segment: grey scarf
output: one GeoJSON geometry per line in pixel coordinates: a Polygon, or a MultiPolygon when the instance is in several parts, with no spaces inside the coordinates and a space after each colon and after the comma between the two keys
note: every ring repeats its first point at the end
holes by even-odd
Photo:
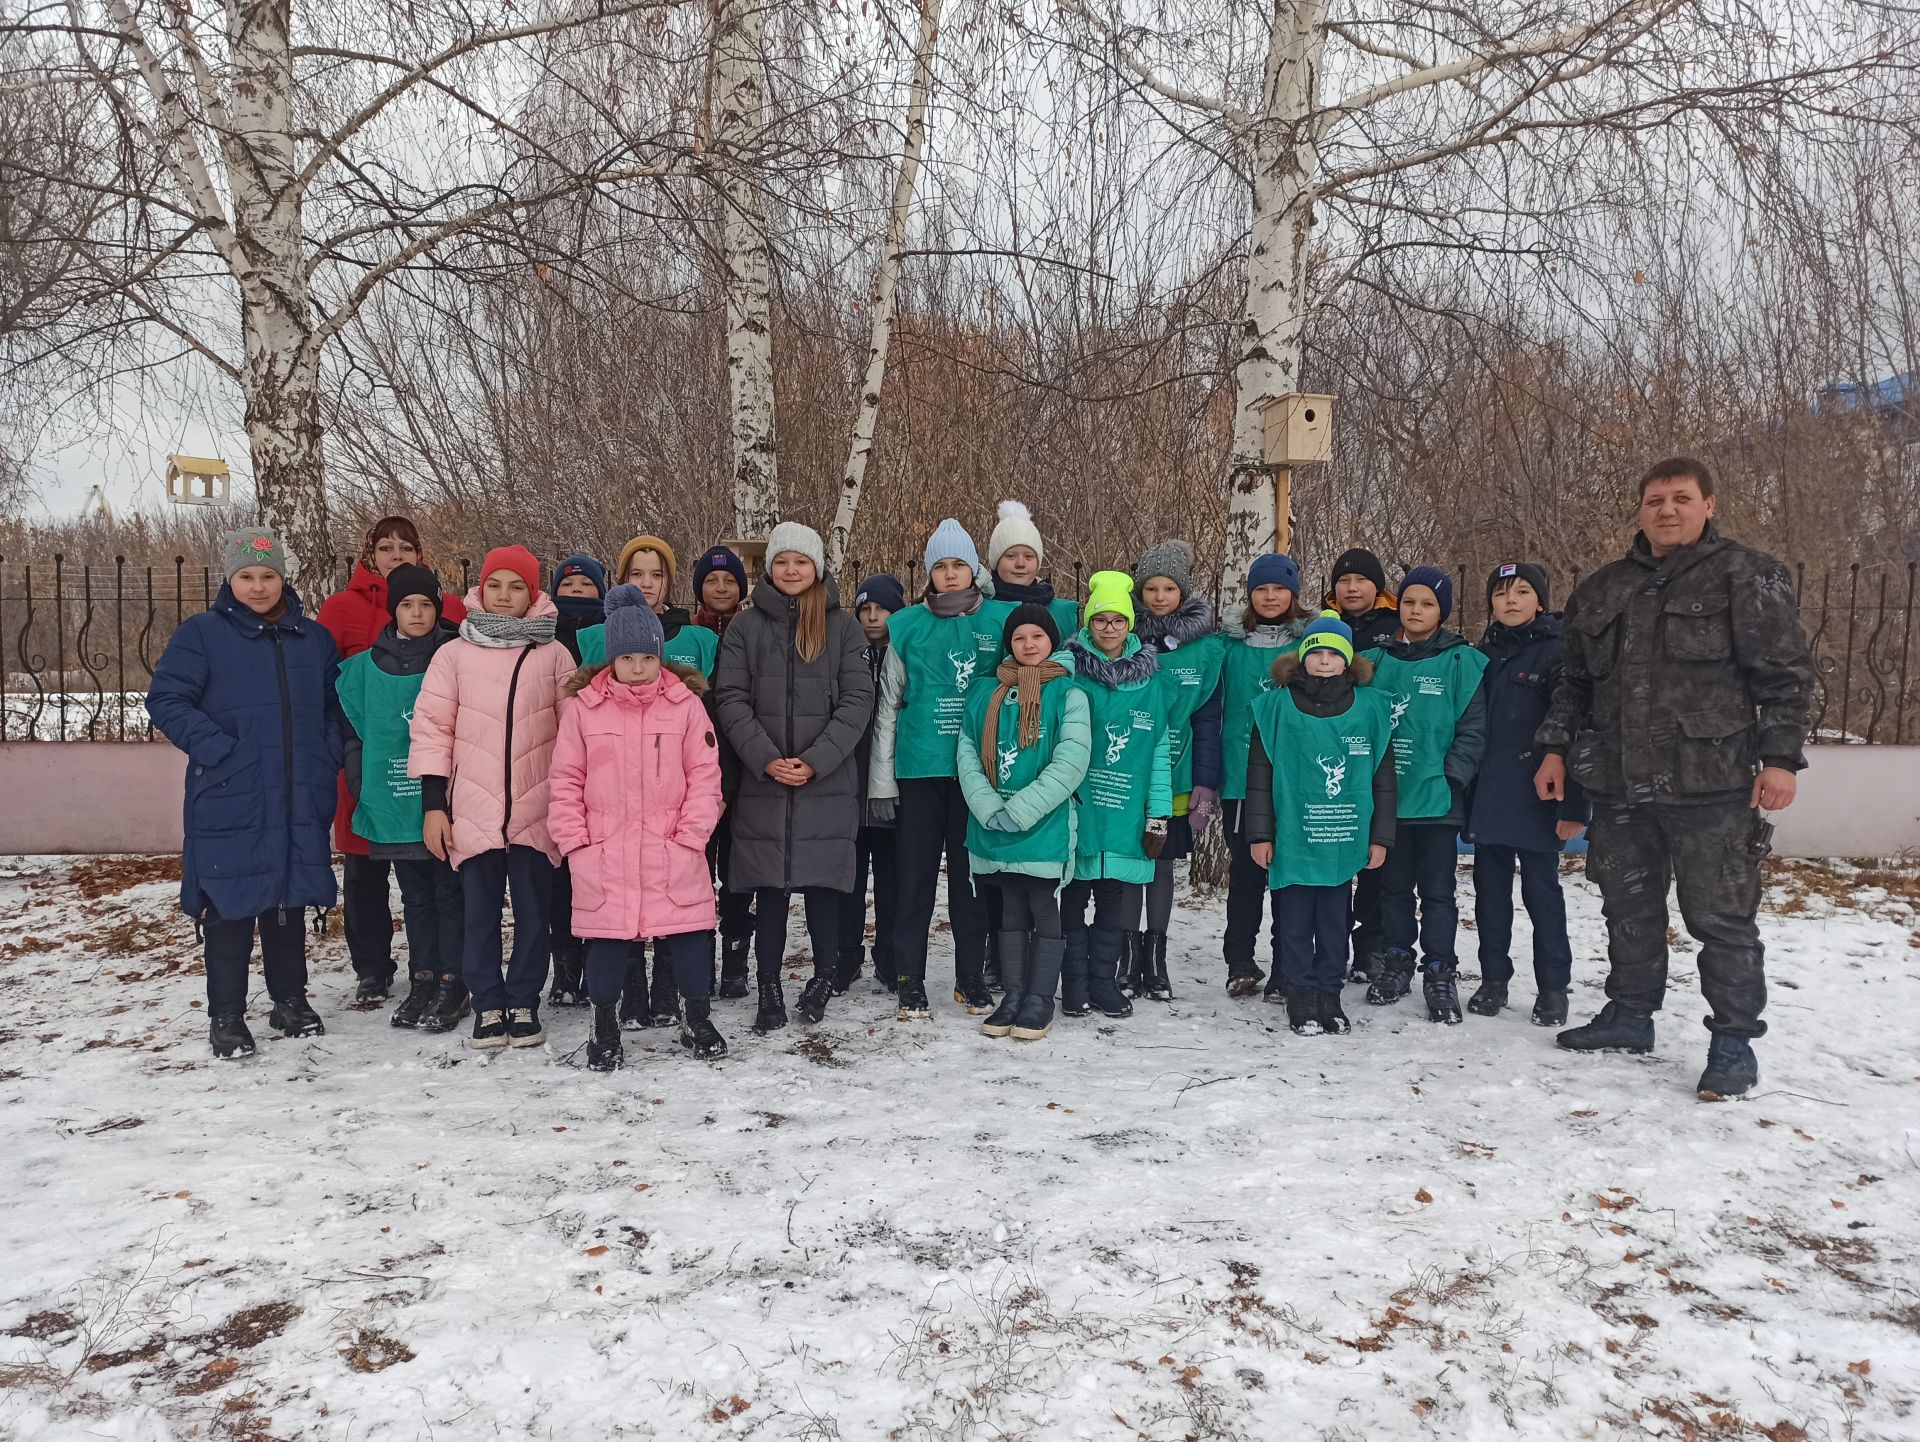
{"type": "Polygon", "coordinates": [[[1214,616],[1211,604],[1202,596],[1188,596],[1172,613],[1162,616],[1151,614],[1141,604],[1134,630],[1145,646],[1168,652],[1211,633],[1214,629],[1214,616]]]}
{"type": "Polygon", "coordinates": [[[495,649],[507,649],[532,646],[554,641],[556,633],[557,617],[513,617],[478,611],[468,613],[460,628],[461,637],[479,646],[495,649]]]}
{"type": "Polygon", "coordinates": [[[1306,622],[1287,620],[1276,622],[1262,622],[1249,631],[1238,625],[1231,627],[1226,634],[1231,638],[1258,649],[1283,649],[1295,645],[1303,634],[1306,622]]]}
{"type": "Polygon", "coordinates": [[[957,591],[932,593],[926,599],[926,605],[935,616],[946,618],[971,614],[978,609],[984,597],[978,586],[970,586],[957,591]]]}
{"type": "Polygon", "coordinates": [[[1122,686],[1146,681],[1158,672],[1158,655],[1145,645],[1129,656],[1112,659],[1075,639],[1068,641],[1066,648],[1072,655],[1077,674],[1108,689],[1116,689],[1122,686]]]}

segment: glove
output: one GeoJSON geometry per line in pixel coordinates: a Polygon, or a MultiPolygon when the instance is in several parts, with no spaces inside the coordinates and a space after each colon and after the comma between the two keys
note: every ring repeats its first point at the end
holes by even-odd
{"type": "Polygon", "coordinates": [[[1215,817],[1219,801],[1218,793],[1211,787],[1195,786],[1190,793],[1188,815],[1191,828],[1196,839],[1204,833],[1215,817]]]}
{"type": "Polygon", "coordinates": [[[1143,850],[1148,859],[1158,860],[1166,843],[1168,828],[1167,818],[1152,818],[1147,822],[1142,842],[1143,850]]]}
{"type": "Polygon", "coordinates": [[[996,832],[1017,833],[1020,829],[1013,818],[1003,806],[984,821],[984,825],[987,830],[996,832]]]}
{"type": "Polygon", "coordinates": [[[866,807],[866,825],[877,827],[892,827],[895,823],[897,802],[896,798],[869,798],[866,807]]]}

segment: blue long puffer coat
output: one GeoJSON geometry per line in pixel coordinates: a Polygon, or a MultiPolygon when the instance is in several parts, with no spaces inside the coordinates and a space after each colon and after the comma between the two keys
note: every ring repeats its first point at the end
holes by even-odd
{"type": "Polygon", "coordinates": [[[145,705],[156,728],[187,755],[181,907],[197,918],[212,908],[223,918],[253,917],[282,907],[331,906],[337,896],[328,840],[342,759],[335,684],[339,658],[331,635],[303,612],[298,595],[288,586],[283,617],[274,625],[248,609],[223,585],[210,610],[186,620],[176,629],[155,669],[145,705]]]}
{"type": "Polygon", "coordinates": [[[1487,716],[1487,747],[1469,797],[1465,834],[1471,843],[1556,852],[1562,848],[1554,827],[1561,820],[1588,822],[1592,810],[1583,789],[1569,777],[1565,800],[1555,803],[1538,800],[1533,779],[1542,757],[1533,735],[1544,719],[1561,670],[1562,616],[1546,612],[1522,629],[1491,623],[1479,647],[1489,658],[1482,684],[1487,716]]]}

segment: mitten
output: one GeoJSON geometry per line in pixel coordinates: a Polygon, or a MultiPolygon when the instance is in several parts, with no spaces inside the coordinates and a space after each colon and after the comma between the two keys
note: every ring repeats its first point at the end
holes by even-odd
{"type": "Polygon", "coordinates": [[[1218,793],[1211,787],[1195,786],[1190,793],[1188,815],[1191,828],[1196,839],[1205,832],[1217,813],[1219,801],[1218,793]]]}
{"type": "Polygon", "coordinates": [[[1166,818],[1152,818],[1147,822],[1142,842],[1143,851],[1149,859],[1158,860],[1164,847],[1167,837],[1168,823],[1166,818]]]}

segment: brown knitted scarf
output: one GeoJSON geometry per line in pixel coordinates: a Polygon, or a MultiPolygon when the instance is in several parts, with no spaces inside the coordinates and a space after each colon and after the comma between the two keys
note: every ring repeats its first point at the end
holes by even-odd
{"type": "Polygon", "coordinates": [[[999,684],[992,697],[987,711],[981,744],[981,761],[988,777],[997,779],[997,744],[1000,715],[1009,690],[1017,688],[1019,699],[1018,743],[1023,748],[1034,745],[1039,736],[1043,687],[1049,682],[1070,675],[1065,667],[1051,659],[1035,667],[1022,667],[1009,658],[1000,663],[996,673],[999,684]]]}

